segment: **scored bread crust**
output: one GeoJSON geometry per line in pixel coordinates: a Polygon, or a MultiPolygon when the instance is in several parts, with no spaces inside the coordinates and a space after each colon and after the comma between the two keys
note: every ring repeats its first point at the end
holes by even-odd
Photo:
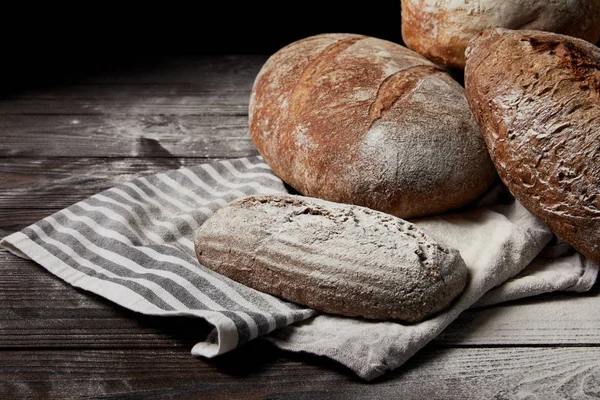
{"type": "Polygon", "coordinates": [[[496,168],[503,181],[517,199],[530,211],[548,225],[557,236],[594,261],[600,264],[600,50],[588,42],[567,36],[537,31],[514,31],[497,28],[486,31],[473,40],[467,50],[467,63],[465,73],[466,92],[473,112],[480,125],[496,168]]]}
{"type": "Polygon", "coordinates": [[[402,12],[402,37],[407,46],[438,64],[458,68],[465,68],[465,50],[470,39],[483,30],[497,26],[511,29],[540,30],[564,34],[580,38],[595,43],[600,39],[600,0],[427,0],[401,0],[402,12]]]}
{"type": "Polygon", "coordinates": [[[479,196],[493,181],[495,174],[482,137],[468,107],[463,88],[441,69],[418,54],[400,45],[374,38],[348,34],[325,34],[304,39],[287,46],[269,58],[256,78],[250,100],[249,117],[250,133],[257,148],[276,174],[304,195],[340,202],[365,206],[405,218],[441,213],[465,205],[479,196]]]}
{"type": "Polygon", "coordinates": [[[396,319],[412,322],[417,322],[447,307],[465,288],[468,272],[465,264],[458,251],[444,245],[416,226],[393,216],[361,207],[290,195],[258,195],[239,200],[222,207],[201,226],[195,237],[195,248],[199,262],[209,268],[249,287],[325,312],[376,319],[396,319]]]}

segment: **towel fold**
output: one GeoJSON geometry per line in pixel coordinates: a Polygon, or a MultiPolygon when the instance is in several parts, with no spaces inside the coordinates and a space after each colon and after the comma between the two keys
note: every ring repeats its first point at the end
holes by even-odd
{"type": "Polygon", "coordinates": [[[349,367],[364,379],[370,380],[398,367],[439,334],[463,311],[475,305],[480,306],[558,290],[588,290],[594,283],[599,267],[577,253],[550,259],[535,256],[541,253],[552,238],[552,233],[536,218],[513,199],[508,204],[495,204],[460,213],[450,214],[414,221],[420,227],[428,230],[451,246],[459,250],[469,270],[470,280],[464,292],[448,309],[428,320],[415,324],[405,324],[394,322],[378,322],[328,315],[320,315],[298,324],[286,327],[270,335],[267,339],[279,347],[292,351],[302,351],[330,357],[349,367]]]}
{"type": "Polygon", "coordinates": [[[562,244],[545,248],[554,237],[546,227],[509,196],[502,186],[490,191],[471,210],[412,221],[460,251],[469,269],[470,279],[465,291],[450,308],[428,320],[412,325],[393,322],[379,322],[321,314],[243,286],[200,265],[195,258],[193,240],[194,231],[218,208],[238,198],[254,194],[286,193],[286,188],[259,156],[218,162],[174,170],[136,179],[92,196],[3,239],[0,244],[17,255],[37,262],[49,271],[73,285],[100,295],[122,306],[144,314],[170,316],[181,315],[201,317],[214,326],[212,332],[192,349],[193,354],[210,357],[229,351],[261,335],[284,349],[309,352],[330,357],[346,365],[364,379],[371,379],[399,366],[437,335],[465,309],[558,290],[586,291],[594,284],[599,267],[562,244]]]}

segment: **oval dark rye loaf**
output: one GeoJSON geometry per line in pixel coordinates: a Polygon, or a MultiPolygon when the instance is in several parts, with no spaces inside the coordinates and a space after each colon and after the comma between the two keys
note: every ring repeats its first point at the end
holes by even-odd
{"type": "Polygon", "coordinates": [[[396,319],[412,322],[419,321],[447,307],[453,299],[463,291],[467,280],[467,269],[457,250],[445,247],[411,223],[392,216],[365,208],[298,196],[285,195],[281,196],[255,196],[236,201],[220,209],[201,226],[195,238],[196,253],[200,263],[236,281],[253,288],[325,312],[376,319],[396,319]]]}
{"type": "Polygon", "coordinates": [[[466,90],[473,112],[483,131],[490,153],[502,180],[521,203],[550,227],[555,234],[590,259],[600,263],[600,50],[590,43],[567,36],[536,31],[514,31],[499,28],[483,32],[467,49],[466,90]]]}
{"type": "Polygon", "coordinates": [[[365,36],[344,34],[326,34],[307,38],[291,44],[270,57],[256,78],[250,101],[250,132],[255,145],[277,175],[304,195],[344,203],[357,204],[405,218],[439,213],[465,205],[481,194],[494,179],[495,173],[482,137],[468,107],[463,88],[441,69],[418,54],[398,44],[365,36]]]}

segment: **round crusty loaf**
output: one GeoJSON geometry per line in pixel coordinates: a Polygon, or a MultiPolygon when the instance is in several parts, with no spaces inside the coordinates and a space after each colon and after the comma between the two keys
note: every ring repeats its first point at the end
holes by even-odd
{"type": "Polygon", "coordinates": [[[405,218],[439,213],[464,205],[479,196],[494,179],[495,173],[482,137],[469,109],[462,87],[432,63],[404,47],[384,40],[349,34],[325,34],[304,39],[287,46],[269,58],[256,78],[250,101],[250,132],[256,147],[277,175],[304,195],[345,203],[357,204],[405,218]]]}
{"type": "Polygon", "coordinates": [[[536,31],[512,31],[499,28],[483,32],[467,49],[466,90],[472,109],[483,131],[490,153],[502,180],[518,200],[551,228],[556,235],[596,262],[600,262],[600,50],[590,43],[567,36],[536,31]]]}
{"type": "Polygon", "coordinates": [[[438,64],[452,67],[465,68],[465,50],[470,39],[483,30],[498,26],[506,28],[550,31],[578,37],[596,44],[600,37],[600,0],[451,0],[447,1],[433,0],[401,0],[402,10],[402,37],[407,46],[438,64]]]}
{"type": "Polygon", "coordinates": [[[465,288],[468,272],[463,260],[457,250],[446,247],[412,224],[389,215],[361,207],[290,195],[270,196],[250,196],[236,201],[220,209],[201,226],[195,237],[196,254],[200,263],[232,279],[255,289],[326,312],[376,319],[396,319],[412,322],[419,321],[445,308],[465,288]]]}

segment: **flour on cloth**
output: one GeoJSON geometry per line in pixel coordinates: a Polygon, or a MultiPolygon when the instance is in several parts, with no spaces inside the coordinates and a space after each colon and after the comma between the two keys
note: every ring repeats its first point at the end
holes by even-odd
{"type": "Polygon", "coordinates": [[[577,253],[553,258],[537,257],[553,237],[549,229],[512,198],[507,198],[504,187],[500,186],[493,189],[482,202],[483,206],[466,212],[450,214],[412,221],[418,226],[428,230],[443,241],[459,250],[470,272],[470,280],[464,292],[450,308],[430,319],[417,324],[403,324],[395,322],[378,322],[328,315],[319,315],[309,320],[279,330],[265,338],[279,347],[293,351],[302,351],[325,356],[336,360],[349,367],[364,379],[370,380],[400,366],[447,327],[461,312],[477,303],[480,299],[490,304],[558,290],[588,291],[595,282],[598,266],[577,253]],[[531,263],[530,275],[526,273],[518,274],[531,263]],[[490,295],[481,298],[491,289],[490,295]]]}
{"type": "Polygon", "coordinates": [[[488,192],[471,210],[412,221],[459,250],[469,269],[469,282],[465,291],[449,308],[431,319],[413,325],[394,322],[377,322],[322,314],[250,289],[199,265],[194,255],[193,238],[195,230],[219,207],[246,195],[285,193],[286,188],[259,156],[218,162],[174,170],[139,178],[92,196],[3,239],[0,244],[20,257],[29,258],[71,284],[102,296],[122,306],[144,314],[167,316],[192,316],[203,318],[215,329],[192,349],[193,354],[210,357],[229,351],[257,337],[264,337],[283,349],[324,355],[343,363],[365,379],[372,379],[399,366],[435,337],[465,309],[558,290],[586,291],[595,283],[598,266],[574,252],[552,254],[545,247],[553,238],[550,231],[499,186],[488,192]]]}

